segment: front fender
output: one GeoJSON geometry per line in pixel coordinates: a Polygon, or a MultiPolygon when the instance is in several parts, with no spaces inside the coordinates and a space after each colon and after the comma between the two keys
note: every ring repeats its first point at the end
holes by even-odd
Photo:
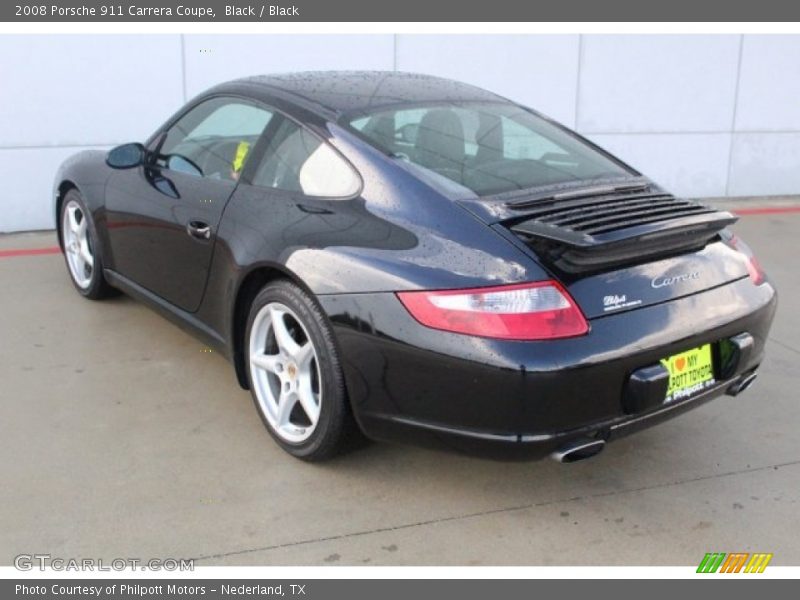
{"type": "MultiPolygon", "coordinates": [[[[105,184],[112,171],[105,163],[106,152],[99,150],[84,150],[66,159],[56,171],[51,198],[51,214],[61,245],[61,235],[58,221],[62,199],[69,189],[74,188],[78,190],[92,215],[96,225],[98,221],[98,213],[104,206],[105,184]]],[[[104,238],[104,233],[99,234],[104,238]]]]}

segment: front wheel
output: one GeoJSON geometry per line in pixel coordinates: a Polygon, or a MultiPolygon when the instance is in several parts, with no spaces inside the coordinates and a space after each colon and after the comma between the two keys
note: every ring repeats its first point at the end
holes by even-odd
{"type": "Polygon", "coordinates": [[[98,299],[113,295],[115,290],[107,283],[104,277],[101,257],[97,251],[97,236],[90,214],[80,194],[74,189],[67,192],[61,208],[60,221],[60,229],[62,245],[69,274],[74,285],[80,294],[91,299],[98,299]]]}
{"type": "Polygon", "coordinates": [[[285,280],[264,286],[251,305],[245,342],[245,354],[250,389],[257,409],[270,434],[285,451],[296,457],[310,461],[324,460],[335,455],[358,434],[349,406],[342,373],[331,331],[320,309],[311,297],[298,287],[285,280]]]}

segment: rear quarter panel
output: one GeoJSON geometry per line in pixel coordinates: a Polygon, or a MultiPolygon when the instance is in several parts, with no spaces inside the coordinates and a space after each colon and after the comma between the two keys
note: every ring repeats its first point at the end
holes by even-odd
{"type": "Polygon", "coordinates": [[[536,262],[466,210],[407,173],[388,158],[342,130],[331,125],[325,137],[349,159],[363,179],[363,188],[357,197],[346,199],[313,198],[240,184],[228,204],[219,229],[208,287],[201,313],[215,327],[231,332],[231,308],[243,280],[256,269],[271,268],[284,272],[317,296],[422,289],[464,288],[541,279],[547,275],[536,262]]]}

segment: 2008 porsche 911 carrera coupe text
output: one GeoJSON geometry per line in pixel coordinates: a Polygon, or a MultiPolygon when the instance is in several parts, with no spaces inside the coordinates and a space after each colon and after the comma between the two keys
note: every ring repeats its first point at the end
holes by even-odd
{"type": "Polygon", "coordinates": [[[240,385],[249,389],[268,431],[288,453],[309,460],[329,458],[360,433],[380,440],[407,440],[502,457],[554,457],[567,463],[594,455],[611,439],[653,424],[722,394],[737,395],[754,381],[776,306],[776,293],[747,246],[726,228],[736,220],[731,214],[676,197],[583,138],[535,112],[475,87],[427,76],[377,72],[330,72],[249,78],[220,85],[192,100],[145,142],[77,154],[63,165],[56,178],[54,212],[68,269],[77,291],[95,300],[119,289],[153,306],[232,360],[240,385]]]}

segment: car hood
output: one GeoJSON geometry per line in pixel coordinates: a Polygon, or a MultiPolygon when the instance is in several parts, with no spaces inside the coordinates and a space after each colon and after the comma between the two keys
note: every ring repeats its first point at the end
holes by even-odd
{"type": "Polygon", "coordinates": [[[746,260],[741,254],[720,241],[710,244],[698,251],[651,261],[606,272],[591,274],[569,280],[566,286],[587,317],[591,319],[663,303],[710,290],[748,276],[746,260]]]}

